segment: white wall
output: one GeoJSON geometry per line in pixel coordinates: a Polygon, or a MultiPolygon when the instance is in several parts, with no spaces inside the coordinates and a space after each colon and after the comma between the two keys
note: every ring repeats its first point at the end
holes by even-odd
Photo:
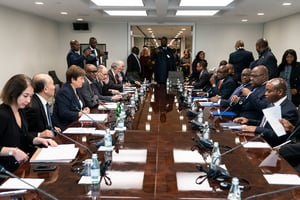
{"type": "Polygon", "coordinates": [[[7,80],[13,75],[19,73],[24,73],[31,76],[37,73],[43,72],[47,73],[49,69],[56,67],[57,63],[57,53],[58,45],[57,41],[58,33],[58,27],[56,23],[42,18],[30,15],[4,7],[0,7],[0,28],[1,26],[0,41],[1,46],[0,53],[1,62],[0,85],[0,91],[7,80]]]}
{"type": "Polygon", "coordinates": [[[300,14],[288,17],[267,23],[266,24],[264,28],[264,36],[268,41],[273,53],[274,53],[278,61],[278,64],[280,64],[283,55],[285,50],[289,49],[293,49],[296,50],[298,57],[298,62],[300,59],[300,36],[299,38],[300,28],[299,24],[300,18],[300,14]]]}
{"type": "Polygon", "coordinates": [[[213,24],[205,25],[197,23],[195,30],[195,52],[192,52],[193,60],[198,51],[203,50],[206,54],[206,59],[208,62],[208,69],[216,68],[221,60],[228,60],[229,56],[231,52],[235,51],[234,46],[236,41],[240,39],[244,40],[245,44],[245,49],[252,51],[255,58],[257,57],[255,46],[257,39],[261,38],[263,33],[263,24],[246,25],[248,24],[236,25],[232,24],[222,25],[217,25],[213,24]]]}

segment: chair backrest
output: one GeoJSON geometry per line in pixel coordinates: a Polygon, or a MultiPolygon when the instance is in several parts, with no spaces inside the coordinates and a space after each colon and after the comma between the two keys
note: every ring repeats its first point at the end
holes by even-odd
{"type": "Polygon", "coordinates": [[[52,78],[54,82],[55,85],[59,85],[60,88],[63,82],[60,80],[59,79],[57,76],[55,71],[54,70],[50,70],[49,72],[48,70],[48,73],[52,78]]]}

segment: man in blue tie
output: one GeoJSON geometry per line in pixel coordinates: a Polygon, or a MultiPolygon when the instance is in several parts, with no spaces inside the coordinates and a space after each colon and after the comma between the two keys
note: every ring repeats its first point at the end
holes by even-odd
{"type": "Polygon", "coordinates": [[[30,133],[36,136],[47,138],[53,138],[55,135],[54,130],[59,132],[61,131],[58,127],[53,127],[48,101],[54,96],[55,90],[55,86],[51,77],[47,74],[36,74],[32,80],[35,94],[32,96],[31,105],[25,109],[25,112],[28,125],[28,129],[30,133]]]}

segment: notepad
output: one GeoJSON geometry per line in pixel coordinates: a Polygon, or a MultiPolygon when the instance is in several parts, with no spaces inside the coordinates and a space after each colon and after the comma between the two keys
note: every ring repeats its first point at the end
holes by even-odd
{"type": "Polygon", "coordinates": [[[204,107],[216,107],[220,106],[220,104],[212,102],[200,102],[200,105],[204,107]]]}
{"type": "Polygon", "coordinates": [[[224,112],[220,111],[221,112],[214,111],[216,112],[212,112],[212,115],[215,116],[222,116],[235,117],[237,114],[235,112],[229,111],[224,112]]]}
{"type": "Polygon", "coordinates": [[[99,104],[98,109],[99,110],[116,110],[117,108],[117,103],[112,102],[110,103],[99,104]]]}
{"type": "Polygon", "coordinates": [[[107,114],[85,114],[81,116],[78,121],[81,122],[104,122],[107,118],[107,114]]]}
{"type": "MultiPolygon", "coordinates": [[[[35,189],[31,186],[30,186],[27,184],[16,178],[9,178],[8,180],[3,183],[0,187],[0,189],[35,189]]],[[[40,185],[44,180],[45,179],[35,178],[20,178],[23,180],[28,183],[32,185],[36,188],[38,188],[40,185]]]]}

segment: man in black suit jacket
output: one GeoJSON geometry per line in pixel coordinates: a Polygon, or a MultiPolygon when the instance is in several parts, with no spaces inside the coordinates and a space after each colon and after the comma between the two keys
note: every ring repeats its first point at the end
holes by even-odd
{"type": "Polygon", "coordinates": [[[87,57],[89,57],[90,53],[91,53],[89,49],[86,49],[83,53],[83,55],[81,55],[79,54],[80,46],[79,42],[76,40],[71,40],[70,42],[70,46],[71,48],[67,55],[67,63],[68,67],[72,66],[73,65],[80,66],[78,67],[84,68],[84,62],[85,62],[87,57]]]}
{"type": "Polygon", "coordinates": [[[134,80],[141,81],[142,79],[142,70],[139,57],[138,58],[139,52],[139,48],[137,47],[133,47],[130,55],[128,56],[127,61],[127,68],[126,75],[129,80],[134,80]]]}
{"type": "Polygon", "coordinates": [[[276,58],[271,51],[270,47],[269,49],[268,41],[266,39],[260,38],[256,43],[256,49],[259,55],[259,58],[251,63],[250,66],[250,67],[252,70],[255,66],[262,65],[266,66],[268,68],[269,78],[270,79],[275,78],[273,77],[278,77],[277,63],[277,59],[276,58]]]}
{"type": "MultiPolygon", "coordinates": [[[[297,110],[293,103],[287,99],[286,92],[287,86],[285,81],[281,78],[273,78],[266,83],[266,90],[265,95],[268,101],[275,106],[281,106],[281,118],[288,120],[291,124],[295,125],[299,119],[297,110]]],[[[269,144],[269,145],[273,147],[281,144],[286,141],[289,135],[286,134],[282,136],[278,137],[275,132],[272,128],[270,124],[263,119],[261,121],[249,119],[242,117],[234,119],[234,121],[250,125],[245,126],[241,126],[243,131],[252,132],[259,134],[263,133],[263,137],[269,144]]]]}
{"type": "Polygon", "coordinates": [[[97,47],[97,39],[94,37],[90,37],[89,41],[89,45],[90,45],[88,48],[90,51],[91,52],[87,59],[87,64],[92,64],[96,66],[97,67],[100,63],[101,65],[100,58],[100,51],[97,47]]]}
{"type": "Polygon", "coordinates": [[[45,74],[38,74],[33,77],[33,85],[35,94],[33,96],[31,101],[31,105],[25,109],[26,119],[28,124],[28,128],[29,132],[35,136],[51,138],[55,135],[52,130],[54,129],[60,132],[60,128],[54,127],[53,126],[50,112],[48,116],[47,106],[48,102],[54,95],[55,90],[55,86],[53,80],[49,75],[45,74]]]}
{"type": "Polygon", "coordinates": [[[197,63],[196,70],[199,74],[199,78],[198,76],[197,78],[191,75],[189,78],[189,84],[194,86],[195,89],[203,89],[203,91],[207,91],[207,90],[210,86],[210,81],[209,83],[210,76],[207,70],[207,63],[203,61],[200,61],[197,63]]]}
{"type": "Polygon", "coordinates": [[[220,100],[221,98],[228,99],[236,87],[236,83],[229,74],[229,73],[228,69],[226,65],[222,65],[218,68],[216,76],[214,75],[210,78],[210,82],[212,86],[210,89],[208,93],[209,95],[209,97],[212,97],[217,96],[220,100]]]}
{"type": "Polygon", "coordinates": [[[229,56],[229,63],[233,65],[234,67],[234,74],[235,78],[239,81],[241,81],[241,73],[243,70],[244,69],[249,67],[251,62],[255,60],[254,59],[252,52],[248,51],[244,49],[244,43],[242,40],[238,40],[235,45],[235,47],[236,51],[231,53],[229,56]]]}

